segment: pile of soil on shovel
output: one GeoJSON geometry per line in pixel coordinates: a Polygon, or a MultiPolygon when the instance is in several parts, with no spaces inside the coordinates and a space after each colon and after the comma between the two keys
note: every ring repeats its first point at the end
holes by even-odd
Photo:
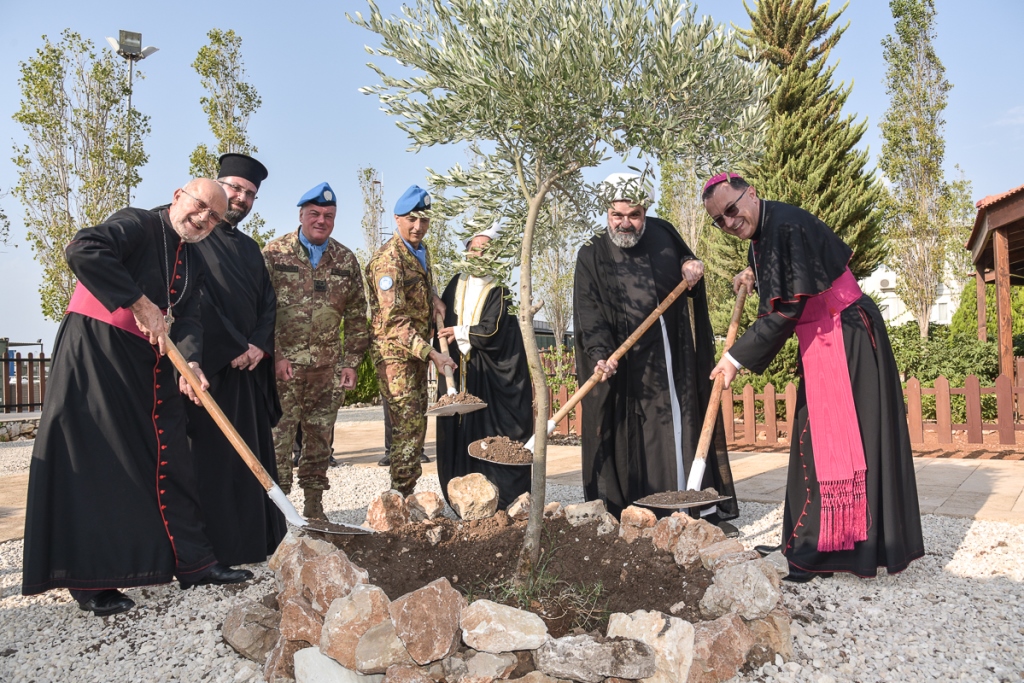
{"type": "Polygon", "coordinates": [[[337,546],[343,548],[353,562],[368,571],[370,580],[393,600],[444,576],[470,600],[485,598],[538,613],[545,621],[553,638],[578,630],[604,629],[610,613],[657,609],[668,614],[674,605],[685,604],[674,615],[691,622],[700,621],[698,604],[713,576],[698,563],[688,567],[676,566],[672,554],[655,548],[648,538],[640,538],[630,544],[615,534],[597,535],[597,522],[574,528],[564,519],[546,520],[542,535],[541,574],[534,590],[517,590],[512,584],[526,523],[515,522],[502,510],[489,519],[465,522],[444,518],[367,536],[327,537],[337,546]],[[426,532],[440,527],[440,542],[432,544],[426,532]]]}
{"type": "Polygon", "coordinates": [[[533,464],[534,454],[521,443],[502,436],[496,437],[487,437],[479,442],[476,442],[471,450],[471,456],[499,464],[524,465],[533,464]]]}
{"type": "Polygon", "coordinates": [[[685,491],[668,491],[651,494],[636,501],[636,504],[647,506],[668,506],[703,502],[715,500],[721,497],[719,493],[713,488],[707,488],[700,491],[687,490],[685,491]]]}
{"type": "Polygon", "coordinates": [[[455,394],[446,394],[439,399],[430,409],[448,406],[454,404],[458,404],[463,405],[484,403],[481,399],[467,392],[460,392],[455,394]]]}

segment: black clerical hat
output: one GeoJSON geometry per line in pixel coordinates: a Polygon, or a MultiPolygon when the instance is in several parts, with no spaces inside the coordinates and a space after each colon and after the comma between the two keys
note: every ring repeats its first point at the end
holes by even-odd
{"type": "Polygon", "coordinates": [[[234,153],[229,153],[221,156],[219,160],[219,171],[218,178],[230,176],[243,178],[253,183],[258,190],[262,180],[268,177],[268,171],[264,165],[257,160],[247,155],[234,153]]]}

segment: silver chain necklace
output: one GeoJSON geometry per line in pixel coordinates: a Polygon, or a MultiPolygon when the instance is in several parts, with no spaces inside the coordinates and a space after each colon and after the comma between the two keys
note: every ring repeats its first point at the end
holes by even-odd
{"type": "Polygon", "coordinates": [[[172,269],[173,264],[170,258],[166,237],[166,232],[168,228],[163,218],[163,211],[159,211],[159,215],[162,227],[162,234],[164,255],[166,264],[165,279],[167,287],[167,297],[168,305],[166,314],[164,317],[169,332],[174,320],[172,309],[173,306],[181,302],[188,284],[189,278],[189,261],[187,251],[184,256],[185,274],[185,280],[180,293],[178,299],[172,303],[171,299],[172,269]]]}

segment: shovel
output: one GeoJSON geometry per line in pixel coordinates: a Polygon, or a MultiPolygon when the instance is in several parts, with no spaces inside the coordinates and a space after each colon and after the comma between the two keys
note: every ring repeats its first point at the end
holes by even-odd
{"type": "MultiPolygon", "coordinates": [[[[613,353],[608,360],[618,361],[647,331],[653,324],[688,288],[686,281],[682,280],[652,312],[644,321],[613,353]]],[[[551,434],[558,423],[567,416],[572,409],[584,398],[603,377],[603,373],[596,369],[591,378],[572,395],[559,410],[547,423],[547,434],[551,434]]],[[[470,449],[475,448],[478,452],[484,451],[483,440],[470,443],[470,449]]],[[[527,450],[533,451],[535,440],[533,435],[524,446],[527,450]]]]}
{"type": "Polygon", "coordinates": [[[266,491],[270,499],[281,511],[289,523],[300,528],[305,528],[319,533],[343,535],[356,534],[368,534],[373,532],[362,527],[344,524],[330,523],[331,529],[323,528],[319,525],[312,525],[299,514],[287,497],[256,457],[209,393],[202,388],[200,380],[172,341],[165,334],[164,339],[167,355],[175,367],[190,385],[212,418],[266,491]]]}
{"type": "MultiPolygon", "coordinates": [[[[428,409],[425,416],[448,416],[466,414],[488,407],[486,402],[453,403],[428,409]]],[[[447,384],[447,396],[453,396],[457,394],[453,372],[450,367],[445,366],[444,373],[447,384]]],[[[449,347],[446,338],[437,335],[443,355],[449,355],[449,347]]],[[[438,330],[444,327],[443,318],[438,314],[437,319],[438,330]]]]}
{"type": "MultiPolygon", "coordinates": [[[[715,379],[709,400],[701,433],[688,478],[686,490],[699,490],[706,468],[706,460],[719,411],[724,384],[724,379],[722,375],[718,375],[715,379]]],[[[731,348],[737,335],[738,327],[747,294],[746,288],[741,288],[737,297],[724,346],[723,354],[731,348]]]]}

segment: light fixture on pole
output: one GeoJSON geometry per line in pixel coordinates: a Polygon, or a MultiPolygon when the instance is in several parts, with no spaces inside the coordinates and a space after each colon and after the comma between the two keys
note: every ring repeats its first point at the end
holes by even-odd
{"type": "MultiPolygon", "coordinates": [[[[118,41],[111,37],[106,37],[107,41],[117,54],[126,59],[129,63],[128,73],[129,77],[128,107],[129,121],[127,136],[127,158],[130,159],[131,149],[131,120],[132,106],[131,102],[133,74],[135,63],[144,59],[158,51],[158,48],[150,46],[142,48],[142,33],[120,30],[118,41]]],[[[126,206],[131,204],[131,187],[130,178],[126,181],[127,199],[126,206]]]]}

